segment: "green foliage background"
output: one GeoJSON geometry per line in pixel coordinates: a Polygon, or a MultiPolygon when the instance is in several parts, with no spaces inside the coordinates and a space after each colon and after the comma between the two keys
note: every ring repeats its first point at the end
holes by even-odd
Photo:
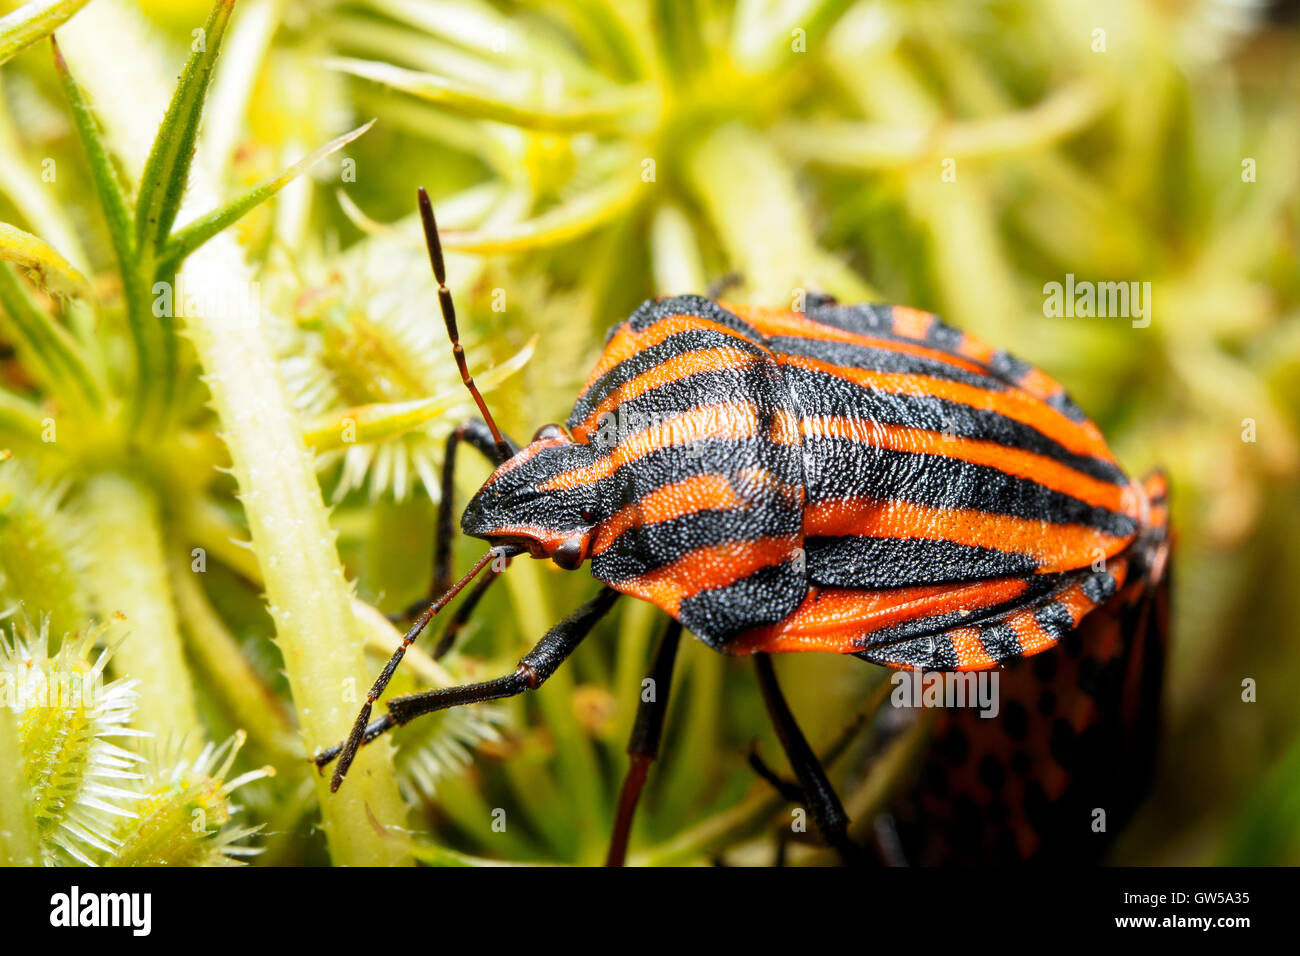
{"type": "MultiPolygon", "coordinates": [[[[1050,371],[1101,426],[1132,473],[1163,465],[1173,478],[1176,603],[1164,755],[1155,793],[1114,853],[1124,863],[1300,863],[1300,716],[1289,692],[1300,677],[1294,590],[1300,575],[1300,268],[1300,40],[1292,26],[1235,0],[894,0],[692,3],[598,0],[241,0],[237,3],[45,0],[0,21],[0,449],[0,594],[21,634],[108,632],[112,673],[139,681],[134,728],[154,733],[219,810],[202,834],[222,833],[233,799],[258,863],[600,861],[657,611],[629,600],[535,696],[414,725],[367,753],[337,798],[326,798],[304,755],[338,738],[396,633],[381,617],[420,596],[428,578],[441,438],[470,411],[444,345],[412,203],[418,183],[435,195],[471,360],[503,425],[518,438],[565,415],[610,326],[649,295],[694,291],[735,270],[737,299],[783,306],[802,288],[924,307],[1050,371]],[[1044,316],[1043,286],[1070,273],[1080,280],[1151,282],[1152,322],[1044,316]],[[201,308],[170,323],[149,309],[153,280],[169,281],[180,274],[254,303],[261,325],[201,308]],[[249,735],[230,774],[273,766],[228,795],[204,742],[249,735]],[[278,178],[282,170],[373,117],[368,131],[278,178]],[[55,26],[68,71],[57,71],[46,36],[55,26]]],[[[744,760],[749,744],[776,755],[748,669],[692,642],[682,648],[665,749],[639,819],[632,862],[768,861],[784,809],[756,783],[744,760]]],[[[394,691],[503,673],[542,630],[593,591],[589,577],[518,561],[443,667],[417,654],[394,691]]],[[[815,745],[826,745],[865,705],[882,674],[856,660],[808,656],[779,661],[791,703],[815,745]]],[[[857,748],[837,772],[860,821],[882,800],[908,753],[866,763],[857,748]]],[[[33,759],[21,721],[0,733],[7,768],[33,759]]],[[[196,861],[181,827],[157,845],[155,862],[196,861]]],[[[119,860],[130,840],[112,827],[99,861],[119,860]]],[[[471,494],[487,468],[465,460],[458,493],[471,494]]],[[[0,812],[37,800],[16,785],[0,794],[0,812]]],[[[7,818],[1,860],[25,861],[7,818]]],[[[201,799],[192,788],[166,797],[185,810],[201,799]]]]}

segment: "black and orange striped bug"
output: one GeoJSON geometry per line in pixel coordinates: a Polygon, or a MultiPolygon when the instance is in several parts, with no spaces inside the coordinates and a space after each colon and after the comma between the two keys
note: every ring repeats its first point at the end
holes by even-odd
{"type": "MultiPolygon", "coordinates": [[[[847,860],[856,858],[842,805],[784,701],[768,654],[813,650],[852,655],[894,668],[977,671],[1040,654],[1073,634],[1090,613],[1125,588],[1147,593],[1162,579],[1167,546],[1161,483],[1136,484],[1122,471],[1098,430],[1046,374],[916,309],[875,305],[845,306],[814,296],[803,312],[726,304],[696,295],[649,301],[611,331],[566,424],[545,426],[518,449],[496,426],[466,367],[431,203],[421,188],[419,206],[446,328],[461,376],[483,417],[452,432],[444,461],[432,597],[371,689],[348,739],[314,756],[318,768],[337,760],[331,789],[340,786],[359,746],[423,714],[536,689],[558,668],[623,593],[652,602],[673,618],[654,655],[651,676],[661,691],[639,706],[608,861],[622,864],[636,802],[658,748],[678,638],[683,627],[721,653],[753,656],[764,699],[809,810],[824,840],[847,860]],[[406,650],[432,618],[496,559],[526,554],[573,571],[589,561],[601,592],[547,633],[509,674],[493,680],[394,698],[373,722],[370,714],[406,650]],[[450,574],[452,469],[461,442],[486,455],[497,467],[462,514],[461,529],[492,547],[457,583],[450,574]]],[[[440,653],[501,569],[495,567],[472,590],[448,629],[440,653]]]]}

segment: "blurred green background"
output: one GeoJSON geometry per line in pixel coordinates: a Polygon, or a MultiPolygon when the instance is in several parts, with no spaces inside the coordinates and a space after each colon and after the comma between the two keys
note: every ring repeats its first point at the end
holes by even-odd
{"type": "MultiPolygon", "coordinates": [[[[367,119],[375,126],[228,230],[249,267],[287,403],[307,436],[344,567],[362,605],[394,612],[421,594],[428,579],[441,438],[470,411],[444,344],[414,212],[414,187],[426,184],[437,203],[469,357],[503,426],[519,439],[565,415],[610,326],[650,295],[697,291],[731,271],[743,278],[732,299],[787,306],[799,289],[923,307],[1049,371],[1101,427],[1131,473],[1162,465],[1172,478],[1176,597],[1162,762],[1155,791],[1112,855],[1123,863],[1300,863],[1300,707],[1300,627],[1292,606],[1300,571],[1300,43],[1293,6],[1232,0],[977,0],[737,2],[390,0],[238,0],[215,72],[193,174],[226,196],[237,194],[367,119]],[[1076,280],[1150,282],[1151,322],[1045,315],[1044,284],[1076,280]],[[352,410],[374,426],[355,444],[323,440],[352,410]],[[444,395],[412,419],[405,404],[444,395]]],[[[156,518],[163,565],[204,546],[212,555],[201,579],[161,567],[158,600],[177,612],[156,640],[181,640],[197,738],[220,741],[242,725],[250,737],[236,768],[276,767],[232,796],[266,864],[324,862],[327,851],[283,673],[298,680],[285,620],[267,614],[261,589],[294,554],[277,552],[252,521],[255,551],[238,547],[258,458],[229,460],[216,438],[259,426],[234,420],[239,394],[206,403],[212,343],[187,325],[171,423],[145,441],[122,429],[72,431],[61,452],[0,437],[14,452],[5,516],[0,596],[60,636],[118,609],[102,573],[103,475],[125,469],[156,518]],[[66,587],[39,571],[72,567],[66,587]]],[[[395,851],[435,861],[600,861],[657,611],[628,600],[532,699],[430,719],[400,732],[393,757],[412,815],[395,851]]],[[[689,641],[679,659],[664,758],[653,773],[633,844],[633,862],[767,862],[784,809],[767,798],[744,761],[751,742],[777,759],[749,669],[689,641]]],[[[129,358],[129,324],[109,231],[88,181],[86,156],[44,40],[0,66],[0,219],[42,239],[89,281],[80,306],[49,295],[43,268],[22,270],[32,295],[74,335],[99,345],[108,381],[129,358]]],[[[111,147],[123,156],[147,148],[209,3],[93,0],[57,34],[111,147]]],[[[395,689],[503,673],[542,630],[594,591],[589,577],[517,561],[439,671],[416,661],[395,689]]],[[[857,660],[808,656],[778,662],[792,706],[815,745],[825,745],[863,706],[882,673],[857,660]]],[[[59,402],[15,348],[5,348],[0,385],[31,402],[59,402]]],[[[854,807],[874,807],[883,773],[850,766],[840,771],[854,807]]],[[[458,471],[461,497],[472,493],[488,470],[466,455],[458,471]]],[[[356,682],[365,687],[385,639],[381,621],[369,626],[372,653],[356,682]]],[[[126,623],[127,641],[148,642],[147,605],[126,623]]],[[[462,568],[480,547],[464,541],[462,568]]]]}

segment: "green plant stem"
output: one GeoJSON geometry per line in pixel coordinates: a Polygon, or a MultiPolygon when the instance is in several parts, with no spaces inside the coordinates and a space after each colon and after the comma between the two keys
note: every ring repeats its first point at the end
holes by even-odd
{"type": "Polygon", "coordinates": [[[847,301],[876,299],[870,288],[844,264],[816,246],[792,173],[766,139],[744,125],[733,124],[722,127],[703,139],[688,157],[688,176],[697,196],[705,207],[730,260],[742,275],[754,301],[769,306],[791,306],[798,290],[827,292],[847,301]]]}
{"type": "MultiPolygon", "coordinates": [[[[350,603],[350,596],[311,461],[281,385],[270,347],[262,333],[260,314],[217,314],[186,316],[185,321],[209,386],[246,511],[307,752],[336,742],[348,733],[370,679],[350,603]]],[[[155,113],[145,109],[165,101],[165,71],[149,57],[140,16],[120,2],[101,0],[73,24],[63,45],[70,61],[86,61],[85,82],[102,84],[101,117],[130,173],[141,175],[152,143],[155,113]],[[136,60],[130,72],[115,72],[105,60],[105,39],[113,40],[109,50],[131,49],[136,60]]],[[[326,776],[315,779],[326,834],[334,862],[353,865],[390,865],[410,862],[409,853],[375,839],[374,825],[401,828],[407,814],[396,784],[390,744],[384,739],[362,749],[342,790],[331,796],[326,776]]],[[[254,279],[235,240],[227,233],[213,238],[186,263],[185,274],[203,288],[248,288],[254,279]]],[[[192,172],[188,196],[195,208],[214,209],[217,190],[198,166],[192,172]]]]}
{"type": "Polygon", "coordinates": [[[7,706],[0,706],[0,766],[5,769],[0,775],[0,866],[40,866],[41,852],[36,820],[31,812],[33,801],[27,783],[17,721],[13,710],[7,706]]]}
{"type": "Polygon", "coordinates": [[[169,564],[170,576],[178,610],[184,623],[187,650],[222,701],[236,724],[248,733],[250,740],[284,765],[287,772],[304,771],[307,766],[296,736],[296,728],[281,701],[251,666],[240,647],[210,603],[191,564],[183,559],[184,551],[174,547],[169,564]]]}
{"type": "MultiPolygon", "coordinates": [[[[346,737],[369,679],[348,592],[318,484],[298,426],[279,383],[275,363],[256,317],[247,322],[231,316],[188,317],[188,326],[222,424],[266,586],[267,596],[308,753],[346,737]]],[[[405,814],[393,773],[391,748],[385,739],[362,749],[345,785],[336,795],[329,794],[327,777],[320,777],[317,785],[327,835],[335,862],[358,865],[389,865],[408,859],[401,849],[374,839],[368,813],[385,826],[401,826],[405,814]]],[[[233,241],[218,236],[189,264],[222,276],[247,275],[233,241]]]]}
{"type": "Polygon", "coordinates": [[[89,529],[91,559],[87,573],[91,593],[108,627],[109,644],[121,643],[114,657],[115,670],[140,681],[136,726],[165,741],[183,742],[184,753],[192,758],[203,747],[204,738],[171,598],[157,501],[152,490],[141,481],[123,474],[106,472],[88,479],[82,491],[89,529]]]}

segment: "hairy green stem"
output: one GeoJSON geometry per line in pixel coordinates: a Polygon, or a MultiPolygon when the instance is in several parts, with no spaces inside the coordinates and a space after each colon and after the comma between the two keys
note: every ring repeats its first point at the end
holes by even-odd
{"type": "MultiPolygon", "coordinates": [[[[186,320],[222,424],[261,570],[307,752],[332,744],[347,734],[370,680],[352,609],[351,599],[310,457],[278,377],[275,361],[261,330],[260,315],[211,314],[186,320]]],[[[395,785],[390,744],[383,739],[361,750],[343,789],[330,795],[327,777],[317,779],[324,824],[335,862],[358,865],[390,865],[410,859],[401,848],[374,839],[370,815],[383,826],[401,826],[406,812],[395,785]]],[[[220,235],[191,258],[187,272],[236,284],[252,282],[238,248],[230,238],[220,235]]]]}
{"type": "MultiPolygon", "coordinates": [[[[217,297],[202,314],[184,317],[220,419],[258,557],[306,749],[332,745],[348,733],[370,679],[353,615],[350,595],[311,460],[279,379],[276,363],[262,330],[256,282],[235,240],[228,233],[215,237],[188,261],[183,273],[198,288],[252,293],[217,297]]],[[[162,65],[150,60],[139,16],[118,0],[101,0],[64,31],[67,59],[87,61],[80,73],[101,109],[100,118],[132,175],[141,175],[151,146],[156,113],[144,107],[166,102],[168,86],[162,65]],[[134,50],[131,71],[115,70],[110,59],[123,49],[134,50]]],[[[361,750],[343,789],[331,796],[326,777],[316,779],[324,827],[335,863],[358,865],[392,865],[411,861],[408,852],[375,839],[374,825],[401,828],[407,815],[395,781],[390,744],[381,740],[361,750]]],[[[201,167],[192,168],[188,197],[195,209],[211,209],[217,205],[217,190],[201,167]]]]}
{"type": "Polygon", "coordinates": [[[92,595],[109,629],[108,642],[119,645],[114,657],[115,670],[140,681],[139,704],[134,725],[165,741],[182,742],[185,755],[194,757],[205,742],[171,598],[158,506],[153,490],[134,477],[108,472],[91,477],[85,484],[82,497],[90,532],[91,559],[87,574],[92,595]]]}
{"type": "Polygon", "coordinates": [[[817,247],[792,173],[766,139],[745,125],[733,124],[721,127],[705,138],[688,156],[688,177],[699,199],[706,209],[732,264],[741,273],[755,303],[770,306],[800,308],[800,292],[827,292],[847,301],[872,299],[871,289],[842,262],[817,247]]]}

